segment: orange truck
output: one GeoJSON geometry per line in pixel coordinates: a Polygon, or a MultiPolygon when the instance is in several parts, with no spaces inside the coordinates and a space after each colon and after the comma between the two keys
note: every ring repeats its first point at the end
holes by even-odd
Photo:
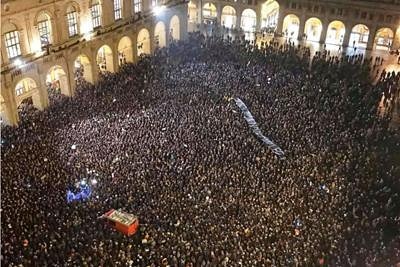
{"type": "Polygon", "coordinates": [[[139,225],[139,221],[137,216],[118,210],[112,209],[104,214],[104,215],[101,217],[106,219],[113,228],[122,233],[129,236],[133,235],[138,231],[139,225]]]}

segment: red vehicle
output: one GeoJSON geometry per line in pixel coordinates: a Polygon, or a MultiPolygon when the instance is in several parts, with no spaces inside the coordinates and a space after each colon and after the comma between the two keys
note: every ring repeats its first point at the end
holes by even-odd
{"type": "Polygon", "coordinates": [[[138,217],[132,214],[131,214],[117,210],[112,209],[103,215],[102,218],[103,218],[107,219],[109,223],[113,228],[122,233],[129,236],[135,234],[138,230],[139,226],[139,222],[138,217]]]}

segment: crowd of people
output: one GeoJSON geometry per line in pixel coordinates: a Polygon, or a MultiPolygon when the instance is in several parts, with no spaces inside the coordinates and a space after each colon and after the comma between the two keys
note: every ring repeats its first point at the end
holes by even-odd
{"type": "Polygon", "coordinates": [[[70,98],[58,94],[52,95],[50,107],[43,111],[25,112],[18,127],[2,129],[1,182],[1,225],[2,231],[1,264],[7,266],[391,266],[400,260],[400,201],[399,166],[392,163],[392,150],[400,150],[399,133],[388,128],[390,118],[378,116],[377,105],[383,92],[399,89],[400,74],[383,75],[375,86],[369,77],[372,61],[359,56],[332,57],[325,51],[312,56],[308,48],[270,41],[258,47],[247,41],[205,37],[196,32],[186,40],[157,51],[134,64],[126,64],[118,73],[104,75],[96,85],[81,82],[74,97],[70,98]],[[128,237],[112,229],[99,217],[110,209],[118,209],[138,216],[141,228],[135,236],[128,237]],[[263,133],[284,151],[285,159],[278,158],[252,134],[235,101],[239,97],[247,106],[263,133]],[[82,180],[89,182],[95,179],[89,200],[67,202],[66,191],[82,180]]]}

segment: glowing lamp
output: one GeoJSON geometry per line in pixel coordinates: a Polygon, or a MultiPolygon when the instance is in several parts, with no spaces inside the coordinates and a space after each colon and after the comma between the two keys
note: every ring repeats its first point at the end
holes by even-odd
{"type": "Polygon", "coordinates": [[[162,6],[157,6],[153,8],[153,11],[156,16],[160,15],[166,8],[163,4],[162,6]]]}

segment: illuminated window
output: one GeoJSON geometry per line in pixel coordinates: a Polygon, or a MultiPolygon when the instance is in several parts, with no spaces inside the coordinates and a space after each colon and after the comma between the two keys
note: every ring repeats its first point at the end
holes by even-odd
{"type": "Polygon", "coordinates": [[[12,32],[5,33],[5,40],[6,48],[8,56],[9,59],[14,58],[21,55],[21,51],[19,37],[18,31],[10,31],[12,32]]]}
{"type": "Polygon", "coordinates": [[[92,24],[93,28],[97,28],[101,26],[101,14],[100,5],[98,2],[94,4],[91,7],[92,24]]]}
{"type": "Polygon", "coordinates": [[[122,18],[121,5],[121,0],[114,0],[114,16],[115,20],[118,20],[122,18]]]}
{"type": "Polygon", "coordinates": [[[42,48],[48,46],[50,43],[50,29],[49,20],[46,20],[38,22],[38,29],[41,45],[42,48]]]}
{"type": "Polygon", "coordinates": [[[157,5],[157,0],[152,0],[152,7],[158,6],[157,5]]]}
{"type": "Polygon", "coordinates": [[[21,83],[17,84],[17,85],[15,89],[15,92],[17,96],[22,95],[24,93],[25,89],[22,83],[21,83]]]}
{"type": "Polygon", "coordinates": [[[138,13],[142,11],[142,1],[140,0],[134,0],[134,7],[135,13],[138,13]]]}
{"type": "Polygon", "coordinates": [[[69,36],[70,37],[74,36],[78,34],[78,29],[77,16],[77,12],[74,10],[68,13],[67,14],[67,21],[69,36]]]}

